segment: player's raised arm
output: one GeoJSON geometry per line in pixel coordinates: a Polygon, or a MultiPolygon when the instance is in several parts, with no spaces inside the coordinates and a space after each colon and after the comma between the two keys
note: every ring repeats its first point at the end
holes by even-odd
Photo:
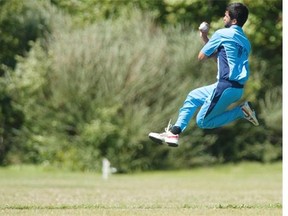
{"type": "MultiPolygon", "coordinates": [[[[199,27],[200,37],[204,43],[204,46],[209,40],[208,35],[210,27],[208,23],[206,22],[202,22],[199,27]]],[[[209,58],[213,58],[217,63],[217,51],[210,56],[206,56],[203,52],[200,51],[198,55],[198,60],[201,61],[209,58]]]]}

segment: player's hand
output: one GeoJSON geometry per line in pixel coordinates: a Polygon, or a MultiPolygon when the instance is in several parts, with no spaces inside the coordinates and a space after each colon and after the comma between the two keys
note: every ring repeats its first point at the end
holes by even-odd
{"type": "Polygon", "coordinates": [[[206,32],[199,30],[199,34],[200,38],[204,38],[208,37],[208,32],[206,32]]]}
{"type": "Polygon", "coordinates": [[[200,37],[204,42],[205,44],[209,41],[208,36],[209,31],[210,27],[208,23],[206,22],[202,22],[199,27],[198,30],[199,28],[199,33],[200,37]]]}

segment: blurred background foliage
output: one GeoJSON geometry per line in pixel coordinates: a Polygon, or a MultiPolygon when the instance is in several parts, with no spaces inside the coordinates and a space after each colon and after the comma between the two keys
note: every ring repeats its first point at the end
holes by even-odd
{"type": "Polygon", "coordinates": [[[261,161],[266,163],[282,159],[282,0],[242,0],[250,9],[249,19],[244,29],[252,43],[251,68],[251,78],[247,85],[244,100],[251,100],[257,109],[261,125],[255,128],[244,120],[240,120],[222,128],[211,130],[200,130],[193,121],[181,137],[180,148],[172,149],[155,145],[147,137],[149,131],[161,131],[171,118],[176,120],[179,107],[191,89],[215,82],[216,66],[214,62],[208,60],[205,64],[197,62],[197,55],[202,46],[197,29],[200,22],[207,21],[211,24],[210,34],[223,25],[222,21],[226,6],[231,0],[216,1],[212,0],[120,0],[24,0],[0,0],[0,83],[0,164],[31,163],[59,167],[72,170],[91,170],[100,171],[102,158],[107,157],[120,172],[128,172],[153,169],[187,168],[195,166],[249,160],[261,161]]]}

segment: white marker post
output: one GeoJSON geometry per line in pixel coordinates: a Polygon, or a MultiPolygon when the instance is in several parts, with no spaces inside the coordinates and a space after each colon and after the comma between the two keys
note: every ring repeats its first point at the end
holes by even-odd
{"type": "Polygon", "coordinates": [[[117,171],[118,170],[114,167],[111,167],[110,161],[106,158],[103,158],[102,163],[102,178],[106,180],[107,178],[108,180],[109,175],[113,173],[116,173],[117,171]]]}

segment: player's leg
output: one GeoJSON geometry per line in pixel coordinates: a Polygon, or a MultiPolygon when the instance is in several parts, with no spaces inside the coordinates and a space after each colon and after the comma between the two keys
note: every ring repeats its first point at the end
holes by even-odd
{"type": "Polygon", "coordinates": [[[233,121],[240,118],[245,118],[256,126],[260,125],[259,124],[257,118],[256,113],[252,106],[250,102],[245,102],[245,103],[230,110],[226,110],[231,104],[241,99],[243,92],[243,88],[238,88],[227,86],[231,84],[223,83],[218,83],[218,84],[210,100],[208,100],[204,103],[199,112],[196,119],[198,125],[202,128],[216,128],[228,124],[233,121]]]}
{"type": "Polygon", "coordinates": [[[180,108],[177,120],[173,127],[177,127],[180,128],[180,132],[184,131],[186,128],[191,119],[194,115],[198,108],[202,106],[213,93],[217,85],[218,84],[214,84],[202,87],[201,87],[194,90],[189,93],[182,107],[180,108]]]}
{"type": "Polygon", "coordinates": [[[155,142],[161,144],[165,143],[169,145],[174,147],[178,146],[179,135],[186,127],[196,111],[206,100],[213,92],[216,86],[216,84],[212,84],[212,85],[201,87],[191,91],[188,95],[182,107],[180,108],[178,117],[176,123],[172,126],[169,121],[169,123],[167,128],[165,128],[165,132],[161,133],[157,133],[153,132],[149,133],[149,138],[155,142]]]}
{"type": "Polygon", "coordinates": [[[198,114],[196,118],[197,123],[200,128],[208,128],[206,129],[220,127],[238,119],[244,116],[240,106],[238,106],[230,110],[226,109],[233,103],[237,101],[241,98],[243,93],[243,89],[237,88],[226,88],[221,94],[217,100],[214,99],[218,96],[214,95],[212,101],[208,101],[204,104],[203,105],[198,114]]]}

